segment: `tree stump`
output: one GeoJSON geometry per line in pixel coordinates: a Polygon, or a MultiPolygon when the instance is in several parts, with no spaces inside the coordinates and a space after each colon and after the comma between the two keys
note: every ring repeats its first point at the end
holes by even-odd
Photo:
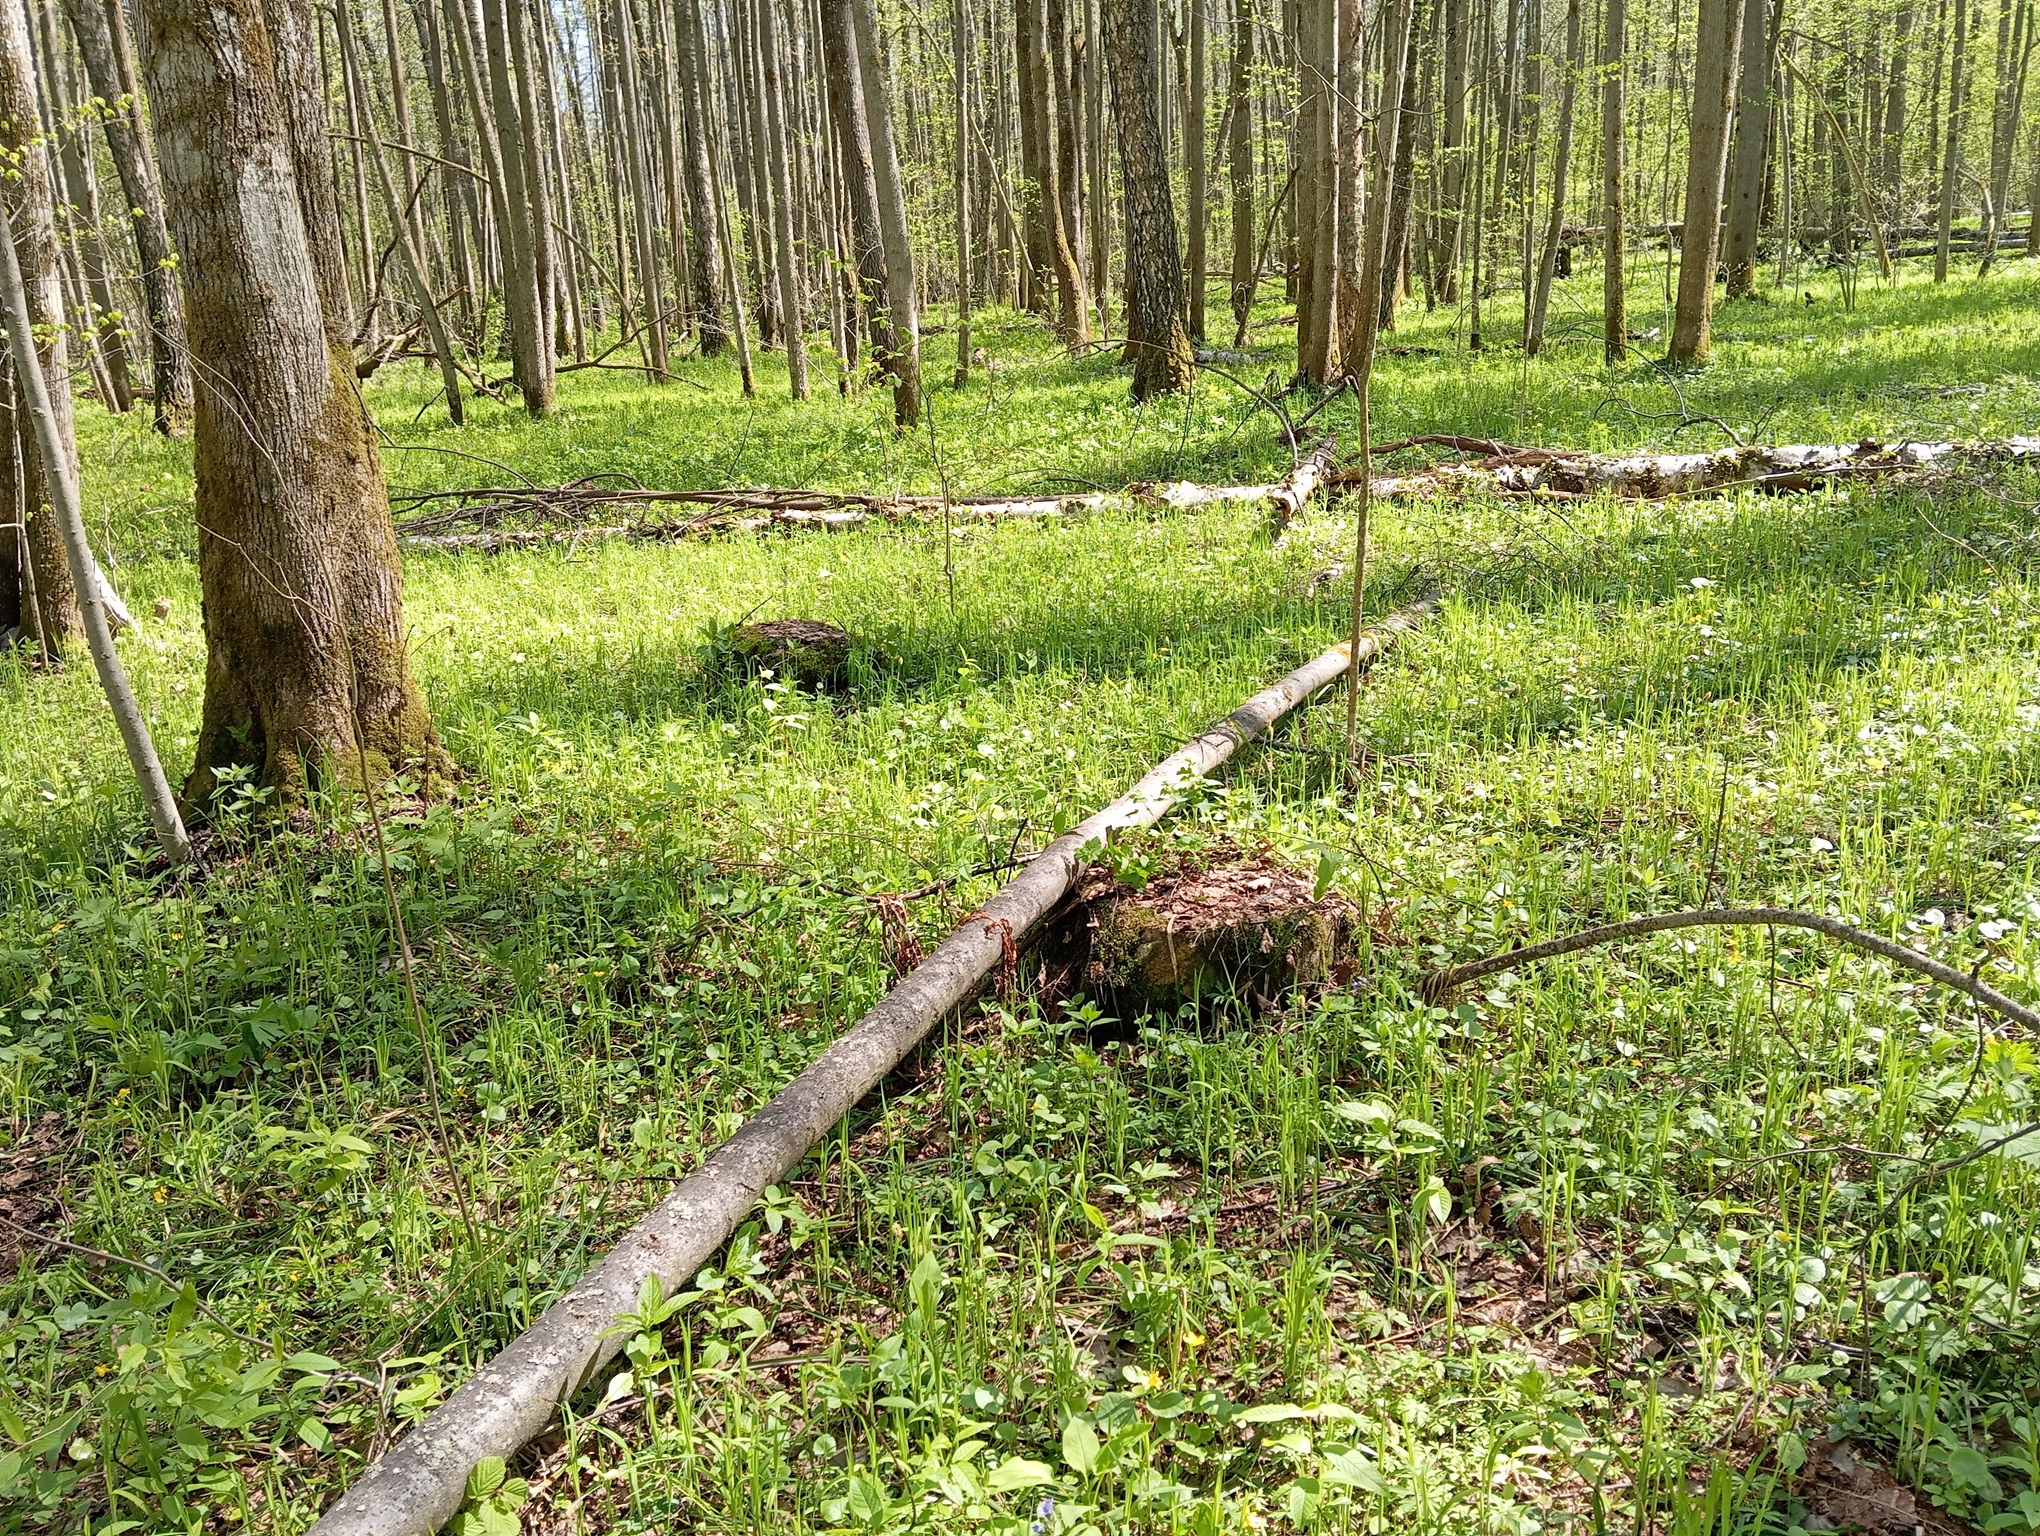
{"type": "Polygon", "coordinates": [[[1248,856],[1230,863],[1182,866],[1132,890],[1102,866],[1093,866],[1077,886],[1078,903],[1043,937],[1040,973],[1045,993],[1059,1001],[1081,994],[1123,1021],[1228,997],[1262,1008],[1298,989],[1344,980],[1355,913],[1343,896],[1314,899],[1310,877],[1263,856],[1248,856]]]}
{"type": "Polygon", "coordinates": [[[726,637],[729,651],[747,672],[769,671],[777,678],[816,692],[840,689],[847,680],[855,638],[837,625],[810,619],[784,619],[739,625],[726,637]]]}

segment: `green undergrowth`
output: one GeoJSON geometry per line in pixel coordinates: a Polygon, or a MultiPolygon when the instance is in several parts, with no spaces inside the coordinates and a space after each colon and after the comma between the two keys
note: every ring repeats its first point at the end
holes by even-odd
{"type": "MultiPolygon", "coordinates": [[[[1625,504],[1456,501],[1379,508],[1370,612],[1436,594],[1439,611],[1374,670],[1360,696],[1361,770],[1346,770],[1336,694],[1247,750],[1160,830],[1111,854],[1130,882],[1179,853],[1246,847],[1295,862],[1356,908],[1359,979],[1330,993],[1137,1021],[1038,1005],[1026,958],[831,1134],[711,1267],[674,1295],[646,1293],[620,1358],[536,1447],[476,1476],[463,1530],[717,1531],[1811,1531],[1834,1517],[1838,1453],[1947,1529],[2040,1530],[2040,1290],[2034,1142],[1981,1150],[2036,1115],[2036,1042],[1893,968],[1799,931],[1702,930],[1576,954],[1426,1005],[1416,982],[1436,966],[1614,918],[1717,902],[1830,911],[2035,996],[2040,740],[2034,487],[2018,482],[1625,504]]],[[[161,875],[88,668],[0,680],[0,1216],[66,1235],[71,1249],[0,1235],[0,1529],[299,1532],[338,1487],[562,1292],[630,1222],[887,989],[906,938],[929,947],[991,892],[1005,864],[1122,791],[1178,743],[1342,633],[1353,525],[1334,504],[1275,546],[1254,507],[959,530],[904,524],[835,534],[407,560],[415,664],[464,779],[457,801],[379,805],[426,1028],[420,1047],[366,806],[345,802],[282,825],[250,794],[222,816],[203,876],[161,875]],[[831,619],[859,637],[848,691],[828,698],[722,669],[719,634],[745,616],[831,619]]],[[[466,434],[407,424],[424,386],[400,378],[373,395],[390,433],[501,459],[541,482],[621,468],[647,482],[929,486],[936,449],[958,488],[1268,475],[1287,457],[1271,418],[1219,388],[1136,412],[1107,361],[1062,362],[1025,326],[988,333],[1003,376],[937,403],[935,444],[891,438],[878,394],[737,412],[722,398],[577,374],[554,425],[485,410],[466,434]]],[[[1725,308],[1720,363],[1678,382],[1688,405],[1767,439],[2010,433],[2030,424],[2031,280],[2016,263],[1987,283],[1725,308]]],[[[169,762],[188,762],[204,672],[181,449],[89,414],[88,485],[142,624],[122,648],[169,762]]],[[[1670,382],[1557,359],[1387,358],[1381,437],[1419,428],[1588,445],[1664,443],[1672,423],[1605,407],[1677,408],[1670,382]]],[[[391,463],[411,483],[488,482],[491,468],[420,453],[391,463]]],[[[1406,321],[1397,345],[1451,345],[1445,316],[1406,321]]]]}

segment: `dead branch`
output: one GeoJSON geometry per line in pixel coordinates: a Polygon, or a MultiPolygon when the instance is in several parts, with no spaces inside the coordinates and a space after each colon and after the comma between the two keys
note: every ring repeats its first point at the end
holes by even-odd
{"type": "Polygon", "coordinates": [[[1419,988],[1426,1000],[1437,1001],[1476,979],[1545,959],[1652,933],[1689,927],[1735,925],[1795,927],[1814,931],[1928,976],[2029,1029],[2040,1030],[2040,1014],[1976,978],[1910,947],[1823,915],[1785,908],[1753,907],[1749,908],[1708,908],[1661,914],[1594,926],[1576,933],[1435,972],[1424,979],[1419,988]]]}

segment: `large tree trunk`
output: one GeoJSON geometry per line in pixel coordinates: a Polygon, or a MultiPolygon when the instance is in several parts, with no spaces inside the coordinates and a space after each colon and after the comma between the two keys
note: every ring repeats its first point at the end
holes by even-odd
{"type": "Polygon", "coordinates": [[[1156,95],[1158,46],[1155,10],[1150,0],[1103,0],[1104,43],[1116,119],[1127,240],[1128,350],[1133,367],[1133,395],[1140,401],[1162,392],[1188,388],[1195,378],[1195,360],[1183,322],[1183,279],[1170,191],[1169,166],[1162,139],[1156,95]]]}
{"type": "Polygon", "coordinates": [[[554,378],[551,339],[546,322],[547,309],[541,285],[532,182],[540,168],[528,163],[513,65],[508,0],[483,0],[480,7],[488,83],[503,196],[499,208],[504,322],[511,355],[513,380],[530,414],[549,415],[554,405],[554,378]]]}
{"type": "Polygon", "coordinates": [[[1710,348],[1712,310],[1728,137],[1735,102],[1744,0],[1700,0],[1689,148],[1680,247],[1678,289],[1670,356],[1673,362],[1692,364],[1704,361],[1710,348]]]}
{"type": "Polygon", "coordinates": [[[1298,18],[1301,79],[1298,134],[1297,225],[1297,373],[1304,382],[1320,388],[1328,382],[1332,369],[1338,268],[1339,166],[1335,87],[1338,79],[1337,14],[1340,0],[1301,0],[1298,18]]]}
{"type": "Polygon", "coordinates": [[[167,433],[176,430],[190,413],[191,385],[177,272],[169,239],[167,219],[146,126],[133,88],[132,61],[127,57],[124,13],[100,0],[62,0],[92,92],[105,103],[102,120],[110,154],[121,184],[136,242],[148,320],[156,427],[167,433]]]}
{"type": "Polygon", "coordinates": [[[1208,78],[1206,6],[1211,0],[1188,0],[1189,62],[1189,87],[1184,140],[1188,234],[1187,332],[1194,343],[1203,343],[1205,335],[1205,314],[1207,250],[1207,102],[1208,78]]]}
{"type": "Polygon", "coordinates": [[[1016,39],[1023,57],[1022,78],[1033,81],[1035,89],[1021,97],[1023,144],[1029,146],[1031,188],[1028,208],[1030,252],[1046,263],[1046,269],[1036,266],[1037,281],[1052,274],[1057,294],[1057,330],[1066,347],[1077,348],[1089,342],[1089,316],[1081,277],[1067,229],[1051,130],[1051,103],[1057,70],[1051,56],[1043,0],[1017,0],[1016,39]]]}
{"type": "Polygon", "coordinates": [[[290,121],[314,117],[319,104],[286,62],[285,39],[312,36],[310,0],[142,0],[149,88],[166,190],[186,282],[191,345],[198,365],[195,423],[196,506],[208,665],[196,764],[184,790],[187,804],[202,808],[228,766],[246,766],[286,804],[322,782],[414,769],[433,779],[449,767],[406,659],[398,557],[376,441],[320,271],[341,238],[325,142],[293,137],[290,121]]]}
{"type": "Polygon", "coordinates": [[[1754,295],[1771,114],[1771,82],[1783,21],[1783,0],[1745,0],[1741,47],[1740,82],[1735,110],[1721,263],[1726,275],[1726,297],[1747,298],[1754,295]]]}

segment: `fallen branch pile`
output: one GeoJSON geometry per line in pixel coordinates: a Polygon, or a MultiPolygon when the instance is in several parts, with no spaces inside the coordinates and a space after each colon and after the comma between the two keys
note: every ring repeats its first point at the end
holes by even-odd
{"type": "Polygon", "coordinates": [[[785,1177],[822,1137],[914,1049],[941,1018],[969,998],[995,970],[1010,966],[1017,944],[1061,902],[1096,844],[1157,822],[1187,789],[1324,687],[1386,651],[1429,610],[1420,604],[1361,637],[1357,649],[1343,641],[1254,697],[1153,768],[1131,791],[1057,838],[913,969],[898,985],[636,1224],[584,1278],[360,1476],[311,1529],[309,1536],[427,1536],[459,1510],[469,1473],[483,1457],[509,1457],[545,1429],[554,1413],[620,1352],[647,1280],[655,1275],[670,1295],[679,1292],[716,1253],[770,1185],[785,1177]]]}

